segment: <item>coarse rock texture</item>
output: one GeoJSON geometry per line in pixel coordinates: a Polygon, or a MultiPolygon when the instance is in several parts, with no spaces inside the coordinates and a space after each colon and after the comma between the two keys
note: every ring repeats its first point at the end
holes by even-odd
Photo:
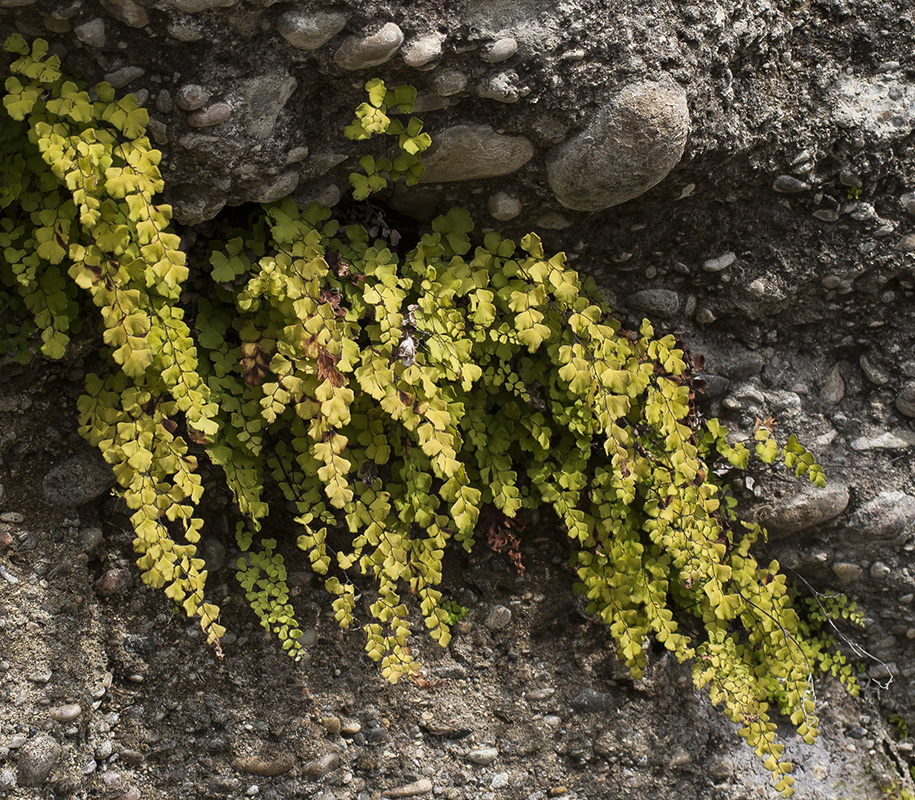
{"type": "MultiPolygon", "coordinates": [[[[515,0],[286,2],[263,0],[77,0],[64,3],[0,1],[0,31],[45,36],[70,70],[90,81],[111,78],[147,105],[179,231],[187,241],[206,236],[225,208],[283,197],[338,203],[359,158],[382,147],[341,138],[370,78],[417,86],[419,114],[436,143],[423,184],[372,199],[385,224],[411,238],[433,214],[457,204],[470,208],[480,227],[516,237],[534,229],[601,285],[626,328],[649,315],[659,331],[677,331],[704,360],[701,413],[720,416],[740,439],[771,415],[779,437],[795,431],[824,464],[831,485],[821,494],[766,468],[731,485],[745,512],[770,521],[774,535],[759,557],[779,559],[803,591],[846,590],[857,599],[867,626],[842,632],[865,651],[862,699],[853,701],[829,682],[819,686],[822,737],[810,748],[784,732],[803,798],[903,798],[914,749],[886,724],[891,714],[915,722],[915,75],[915,20],[909,0],[734,0],[656,5],[630,0],[515,0]]],[[[75,432],[75,400],[93,354],[74,345],[63,362],[25,367],[3,361],[0,407],[0,789],[10,798],[230,798],[372,800],[382,793],[473,800],[772,797],[768,774],[691,685],[687,670],[652,650],[646,680],[632,683],[617,665],[610,636],[571,595],[565,542],[551,523],[522,543],[523,577],[501,556],[452,554],[445,592],[470,610],[448,651],[418,641],[434,692],[408,682],[390,688],[363,654],[360,635],[337,630],[328,598],[289,551],[291,589],[312,643],[297,667],[263,634],[234,587],[235,549],[227,510],[210,491],[205,551],[213,593],[230,623],[222,661],[203,646],[196,624],[173,614],[165,596],[137,581],[126,510],[108,492],[111,477],[94,471],[75,432]]]]}
{"type": "Polygon", "coordinates": [[[565,143],[547,162],[549,184],[561,205],[578,211],[596,211],[618,205],[641,195],[664,179],[679,161],[683,153],[689,129],[689,116],[686,91],[672,81],[645,82],[625,87],[607,106],[599,109],[585,130],[565,143]]]}

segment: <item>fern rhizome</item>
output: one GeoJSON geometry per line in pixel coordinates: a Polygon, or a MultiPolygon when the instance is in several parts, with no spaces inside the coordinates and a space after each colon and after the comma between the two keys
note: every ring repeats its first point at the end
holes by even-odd
{"type": "MultiPolygon", "coordinates": [[[[229,230],[194,262],[194,291],[182,298],[190,270],[178,236],[169,231],[171,207],[154,201],[163,188],[157,152],[145,137],[147,114],[130,94],[116,101],[112,87],[100,83],[91,94],[62,74],[46,43],[12,36],[5,45],[12,56],[0,120],[0,315],[17,320],[0,343],[8,352],[27,353],[39,335],[44,356],[62,358],[77,320],[97,319],[109,370],[89,376],[79,405],[81,432],[111,463],[131,515],[142,578],[196,616],[216,647],[224,631],[217,607],[205,599],[206,568],[197,551],[203,520],[195,511],[203,491],[196,454],[219,466],[238,507],[238,577],[254,610],[294,657],[302,650],[278,544],[261,533],[270,508],[264,482],[279,487],[299,526],[298,544],[330,593],[339,624],[353,626],[359,592],[374,596],[366,622],[367,650],[390,681],[418,669],[407,643],[416,606],[433,639],[446,646],[454,618],[438,589],[448,541],[471,550],[481,509],[507,520],[539,506],[552,508],[577,549],[573,565],[590,610],[608,624],[620,657],[636,678],[644,671],[649,637],[691,665],[696,687],[705,688],[789,794],[793,784],[769,710],[773,703],[810,743],[817,733],[811,671],[824,665],[855,689],[850,670],[796,613],[778,563],[758,564],[750,549],[764,531],[738,518],[715,468],[745,469],[752,452],[765,463],[779,462],[822,486],[823,472],[793,436],[781,446],[763,425],[750,445],[730,442],[723,426],[696,413],[691,361],[672,335],[656,336],[648,320],[636,331],[623,330],[561,254],[547,256],[535,234],[515,243],[492,233],[475,237],[468,213],[452,208],[403,256],[356,224],[343,225],[316,203],[302,209],[290,200],[266,206],[246,228],[229,230]]],[[[346,134],[353,140],[392,135],[396,159],[364,157],[352,188],[360,200],[398,176],[415,183],[429,138],[411,112],[414,90],[373,81],[346,134]]]]}

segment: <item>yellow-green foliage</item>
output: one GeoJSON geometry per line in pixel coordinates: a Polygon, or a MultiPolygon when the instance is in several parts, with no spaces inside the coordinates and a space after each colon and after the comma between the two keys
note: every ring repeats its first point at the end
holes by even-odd
{"type": "MultiPolygon", "coordinates": [[[[238,506],[239,579],[255,611],[295,657],[302,651],[277,541],[262,537],[262,526],[279,494],[295,512],[297,542],[314,571],[323,576],[341,626],[354,624],[359,593],[371,592],[366,650],[391,681],[418,668],[407,642],[416,605],[432,638],[446,646],[456,614],[439,593],[443,554],[451,539],[470,551],[482,508],[513,518],[527,508],[551,507],[578,548],[573,564],[589,610],[608,624],[620,657],[637,678],[644,671],[649,637],[692,665],[694,680],[737,726],[788,795],[793,785],[769,709],[774,702],[808,742],[817,734],[810,670],[825,652],[795,611],[778,563],[759,565],[750,550],[762,529],[737,518],[713,468],[724,462],[743,470],[751,457],[746,445],[730,443],[721,424],[697,416],[691,390],[691,365],[673,336],[657,336],[647,320],[638,331],[624,331],[561,254],[547,255],[535,234],[514,243],[494,233],[475,237],[468,213],[453,208],[403,257],[356,225],[343,226],[315,203],[302,210],[291,200],[266,206],[247,228],[228,231],[194,267],[203,274],[190,304],[181,301],[188,268],[177,236],[169,231],[170,208],[153,200],[162,187],[157,153],[145,138],[146,112],[101,83],[92,95],[63,77],[44,44],[13,36],[6,46],[14,55],[0,126],[4,173],[0,194],[4,307],[33,317],[47,357],[63,356],[81,297],[93,303],[112,369],[89,377],[80,406],[82,432],[111,462],[132,513],[143,578],[197,616],[213,641],[223,634],[216,606],[204,601],[205,565],[195,552],[203,521],[194,513],[203,489],[192,450],[220,466],[238,506]]],[[[390,176],[419,177],[418,155],[430,142],[417,119],[402,124],[388,115],[410,110],[414,92],[374,81],[347,134],[358,141],[383,132],[397,137],[400,154],[395,160],[362,159],[365,174],[352,177],[357,197],[382,188],[390,176]]],[[[763,426],[754,451],[766,464],[778,460],[822,486],[823,472],[794,437],[781,447],[763,426]]]]}

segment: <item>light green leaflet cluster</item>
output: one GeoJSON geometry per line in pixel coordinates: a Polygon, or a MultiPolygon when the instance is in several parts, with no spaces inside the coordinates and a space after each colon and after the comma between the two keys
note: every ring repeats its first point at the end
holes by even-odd
{"type": "MultiPolygon", "coordinates": [[[[763,531],[738,519],[712,468],[725,462],[743,470],[751,453],[713,420],[699,423],[692,402],[689,366],[672,336],[657,337],[647,320],[638,332],[623,331],[560,254],[548,256],[534,234],[517,244],[492,233],[474,239],[467,212],[451,210],[403,257],[356,225],[342,225],[318,204],[300,210],[291,200],[267,206],[249,225],[210,245],[193,305],[180,304],[189,270],[177,236],[168,231],[170,208],[152,200],[162,188],[158,158],[144,134],[147,116],[130,95],[117,101],[104,83],[91,95],[65,78],[44,43],[13,36],[5,46],[15,56],[6,88],[0,138],[3,172],[0,190],[0,310],[32,317],[48,358],[62,357],[83,298],[96,305],[111,370],[89,377],[80,406],[82,432],[111,462],[130,508],[144,579],[195,615],[215,643],[223,633],[216,607],[204,600],[205,564],[196,553],[203,521],[194,513],[203,490],[192,448],[220,466],[238,506],[239,579],[253,608],[294,657],[302,652],[279,542],[264,535],[271,502],[295,509],[298,545],[330,591],[339,624],[349,627],[368,610],[367,651],[390,681],[418,669],[407,640],[417,611],[433,639],[446,646],[455,614],[440,592],[443,552],[451,539],[470,551],[482,509],[512,518],[526,509],[551,507],[577,546],[574,567],[589,610],[608,623],[620,657],[636,677],[644,672],[649,637],[691,665],[696,686],[707,689],[788,795],[792,785],[769,705],[788,715],[806,742],[816,735],[811,674],[818,664],[839,673],[854,688],[849,668],[815,636],[814,622],[799,619],[777,563],[758,565],[749,549],[763,531]]],[[[397,137],[396,159],[364,158],[352,181],[357,198],[380,190],[392,175],[415,181],[422,172],[417,155],[431,143],[418,120],[391,119],[410,112],[414,92],[374,81],[347,134],[358,141],[379,133],[397,137]]],[[[761,426],[753,450],[766,463],[780,461],[822,486],[823,472],[793,436],[783,447],[761,426]]]]}

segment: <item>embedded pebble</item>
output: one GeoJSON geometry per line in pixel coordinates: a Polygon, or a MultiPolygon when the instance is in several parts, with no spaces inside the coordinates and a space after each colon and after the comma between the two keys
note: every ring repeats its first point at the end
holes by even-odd
{"type": "Polygon", "coordinates": [[[78,543],[80,551],[84,553],[88,553],[94,551],[105,540],[101,529],[96,527],[81,529],[78,536],[78,543]]]}
{"type": "Polygon", "coordinates": [[[384,791],[384,795],[391,798],[402,798],[418,796],[429,793],[433,790],[433,784],[429,779],[423,778],[415,782],[384,791]]]}
{"type": "Polygon", "coordinates": [[[648,313],[652,313],[665,318],[674,316],[678,313],[680,306],[680,299],[678,294],[672,290],[660,289],[646,289],[634,293],[628,297],[629,304],[637,309],[648,313]]]}
{"type": "Polygon", "coordinates": [[[113,88],[118,89],[125,87],[130,83],[146,74],[146,70],[138,67],[127,66],[105,75],[105,79],[113,88]]]}
{"type": "Polygon", "coordinates": [[[579,713],[602,713],[616,708],[618,704],[610,694],[597,691],[593,689],[585,689],[573,698],[571,702],[572,709],[579,713]]]}
{"type": "Polygon", "coordinates": [[[859,360],[859,364],[867,379],[872,383],[878,386],[885,386],[889,384],[891,379],[885,372],[866,355],[862,355],[859,360]]]}
{"type": "Polygon", "coordinates": [[[99,775],[100,779],[107,789],[114,791],[121,788],[123,784],[123,778],[120,773],[112,770],[108,770],[99,775]]]}
{"type": "Polygon", "coordinates": [[[120,758],[127,763],[133,765],[139,765],[144,761],[144,757],[142,753],[136,750],[130,749],[126,749],[121,751],[120,752],[120,758]]]}
{"type": "Polygon", "coordinates": [[[178,10],[187,13],[197,13],[217,8],[228,8],[234,6],[238,0],[171,0],[172,5],[178,10]]]}
{"type": "Polygon", "coordinates": [[[141,800],[142,795],[140,791],[137,787],[132,787],[116,799],[118,800],[141,800]]]}
{"type": "Polygon", "coordinates": [[[181,42],[188,43],[198,41],[204,37],[205,33],[203,25],[199,20],[187,17],[181,20],[173,20],[167,26],[167,30],[170,36],[181,42]]]}
{"type": "Polygon", "coordinates": [[[254,775],[266,777],[277,776],[288,772],[294,767],[295,763],[293,756],[287,753],[281,753],[272,758],[257,756],[252,756],[237,758],[232,763],[233,768],[239,771],[254,775]]]}
{"type": "Polygon", "coordinates": [[[0,563],[0,576],[11,585],[15,585],[19,583],[19,579],[7,570],[5,566],[0,563]]]}
{"type": "Polygon", "coordinates": [[[908,417],[915,417],[915,381],[907,383],[901,387],[897,393],[895,401],[895,405],[898,411],[908,417]]]}
{"type": "Polygon", "coordinates": [[[533,701],[541,701],[550,698],[555,692],[555,687],[544,687],[544,688],[533,690],[526,694],[526,699],[533,701]]]}
{"type": "Polygon", "coordinates": [[[844,398],[845,392],[845,383],[838,365],[834,365],[828,374],[820,389],[820,396],[823,401],[830,404],[837,404],[844,398]]]}
{"type": "Polygon", "coordinates": [[[549,184],[560,203],[568,208],[581,211],[594,211],[615,206],[642,194],[662,180],[680,160],[685,147],[690,125],[686,94],[682,87],[671,80],[660,82],[642,82],[626,87],[597,112],[587,128],[561,146],[546,164],[549,184]]]}
{"type": "Polygon", "coordinates": [[[341,727],[341,734],[344,736],[353,736],[359,733],[362,727],[358,722],[351,720],[343,720],[341,727]]]}
{"type": "Polygon", "coordinates": [[[909,253],[915,253],[915,234],[910,233],[902,237],[896,246],[896,249],[902,252],[909,253]]]}
{"type": "Polygon", "coordinates": [[[862,577],[864,572],[863,568],[859,565],[847,562],[838,562],[832,565],[832,572],[842,581],[846,583],[854,582],[862,577]]]}
{"type": "Polygon", "coordinates": [[[61,753],[61,747],[52,737],[45,735],[38,735],[27,742],[20,750],[18,760],[18,781],[22,786],[33,787],[40,786],[49,776],[56,765],[61,753]]]}
{"type": "Polygon", "coordinates": [[[307,146],[299,146],[291,149],[287,154],[285,162],[287,166],[290,165],[302,162],[309,156],[309,150],[307,146]]]}
{"type": "Polygon", "coordinates": [[[132,582],[132,576],[129,570],[122,568],[113,568],[106,571],[94,584],[94,589],[97,595],[101,597],[110,597],[114,595],[121,594],[129,588],[132,582]]]}
{"type": "Polygon", "coordinates": [[[477,96],[486,99],[490,99],[507,104],[515,103],[522,97],[529,93],[528,89],[519,85],[519,77],[513,70],[499,73],[483,81],[477,88],[477,96]]]}
{"type": "Polygon", "coordinates": [[[104,48],[106,41],[105,21],[100,17],[96,17],[82,24],[75,26],[73,31],[77,38],[84,44],[89,47],[99,49],[104,48]]]}
{"type": "Polygon", "coordinates": [[[501,772],[494,775],[491,780],[490,786],[494,789],[505,788],[509,783],[509,773],[505,772],[501,772]]]}
{"type": "Polygon", "coordinates": [[[10,546],[13,542],[13,537],[8,531],[4,530],[0,530],[0,552],[10,546]]]}
{"type": "Polygon", "coordinates": [[[889,577],[892,572],[891,568],[883,562],[877,561],[872,564],[869,570],[870,576],[876,580],[884,580],[889,577]]]}
{"type": "Polygon", "coordinates": [[[310,777],[318,779],[323,777],[339,767],[340,763],[340,755],[336,752],[331,752],[319,758],[309,762],[304,767],[304,772],[310,777]]]}
{"type": "Polygon", "coordinates": [[[413,40],[402,49],[402,59],[407,66],[418,69],[425,67],[435,60],[442,54],[443,36],[437,33],[431,33],[413,40]]]}
{"type": "Polygon", "coordinates": [[[499,221],[507,221],[516,217],[520,214],[522,206],[519,200],[503,191],[500,191],[490,197],[488,203],[488,209],[491,216],[499,221]]]}
{"type": "Polygon", "coordinates": [[[148,24],[149,18],[146,9],[135,0],[108,0],[106,6],[112,15],[131,27],[137,28],[141,28],[148,24]]]}
{"type": "Polygon", "coordinates": [[[208,127],[220,124],[228,120],[231,115],[231,108],[225,103],[217,103],[205,109],[196,112],[189,117],[188,121],[191,126],[197,128],[208,127]]]}
{"type": "Polygon", "coordinates": [[[715,322],[717,319],[716,315],[709,308],[700,308],[696,314],[695,318],[698,323],[706,325],[715,322]]]}
{"type": "Polygon", "coordinates": [[[805,486],[794,496],[779,501],[773,509],[762,515],[760,522],[770,533],[770,538],[776,539],[806,530],[834,519],[842,513],[848,505],[850,497],[849,486],[830,481],[825,488],[805,486]]]}
{"type": "Polygon", "coordinates": [[[850,447],[857,452],[876,450],[904,450],[915,446],[915,434],[903,429],[892,430],[876,435],[859,437],[850,442],[850,447]]]}
{"type": "Polygon", "coordinates": [[[12,524],[19,524],[23,522],[25,518],[23,514],[18,512],[5,512],[0,515],[0,522],[12,524]]]}
{"type": "Polygon", "coordinates": [[[4,768],[0,773],[0,792],[11,791],[17,784],[15,773],[10,768],[4,768]]]}
{"type": "Polygon", "coordinates": [[[837,211],[826,209],[821,209],[813,212],[813,216],[821,221],[830,222],[834,222],[838,221],[840,215],[837,211]]]}
{"type": "Polygon", "coordinates": [[[312,51],[318,49],[339,33],[346,26],[346,16],[336,12],[311,12],[300,10],[290,10],[281,15],[277,24],[277,31],[293,46],[303,50],[312,51]]]}
{"type": "Polygon", "coordinates": [[[334,61],[343,69],[353,71],[364,69],[381,65],[391,59],[399,49],[405,39],[401,27],[390,21],[374,34],[364,37],[351,36],[345,40],[338,50],[334,57],[334,61]]]}
{"type": "Polygon", "coordinates": [[[337,735],[341,733],[342,727],[341,720],[337,717],[328,717],[321,720],[321,724],[327,732],[333,735],[337,735]]]}
{"type": "Polygon", "coordinates": [[[62,723],[68,723],[73,721],[81,715],[82,711],[82,707],[77,703],[72,703],[52,708],[49,712],[50,717],[57,722],[62,723]]]}
{"type": "Polygon", "coordinates": [[[175,96],[175,103],[182,109],[189,112],[198,110],[206,104],[210,97],[210,92],[203,87],[197,84],[184,84],[177,92],[175,96]]]}
{"type": "Polygon", "coordinates": [[[485,62],[493,64],[502,62],[508,59],[516,53],[518,49],[518,41],[512,37],[505,37],[496,41],[482,53],[482,58],[485,62]]]}
{"type": "Polygon", "coordinates": [[[497,134],[489,125],[458,125],[446,129],[438,134],[432,147],[424,156],[425,170],[420,182],[429,183],[464,181],[499,176],[514,172],[530,160],[534,154],[534,147],[525,136],[497,134]]]}
{"type": "Polygon", "coordinates": [[[114,750],[114,744],[111,739],[106,739],[98,745],[94,750],[94,756],[97,761],[104,761],[112,755],[114,750]]]}
{"type": "Polygon", "coordinates": [[[498,750],[495,748],[483,748],[472,751],[467,754],[467,759],[473,763],[485,766],[491,764],[498,756],[498,750]]]}
{"type": "Polygon", "coordinates": [[[915,191],[903,194],[900,198],[900,202],[905,211],[914,216],[915,216],[915,191]]]}
{"type": "Polygon", "coordinates": [[[463,73],[456,70],[445,70],[435,75],[433,82],[433,87],[436,93],[442,97],[447,97],[459,93],[465,89],[468,81],[467,76],[463,73]]]}
{"type": "Polygon", "coordinates": [[[736,260],[736,254],[730,251],[716,258],[710,259],[704,262],[703,267],[704,271],[713,273],[722,271],[733,264],[736,260]]]}
{"type": "Polygon", "coordinates": [[[512,614],[511,610],[505,606],[501,605],[497,605],[492,607],[487,616],[485,622],[485,626],[493,630],[498,630],[507,626],[511,620],[512,614]]]}
{"type": "Polygon", "coordinates": [[[775,180],[773,184],[773,189],[777,192],[787,194],[796,194],[808,190],[810,185],[790,175],[780,175],[775,180]]]}
{"type": "Polygon", "coordinates": [[[42,488],[45,499],[52,505],[60,507],[76,507],[95,499],[110,489],[116,481],[113,471],[97,450],[89,450],[69,458],[50,471],[43,479],[42,488]]]}
{"type": "Polygon", "coordinates": [[[862,537],[877,538],[891,538],[902,534],[915,520],[915,497],[900,491],[882,492],[856,511],[849,522],[849,528],[862,537]]]}

